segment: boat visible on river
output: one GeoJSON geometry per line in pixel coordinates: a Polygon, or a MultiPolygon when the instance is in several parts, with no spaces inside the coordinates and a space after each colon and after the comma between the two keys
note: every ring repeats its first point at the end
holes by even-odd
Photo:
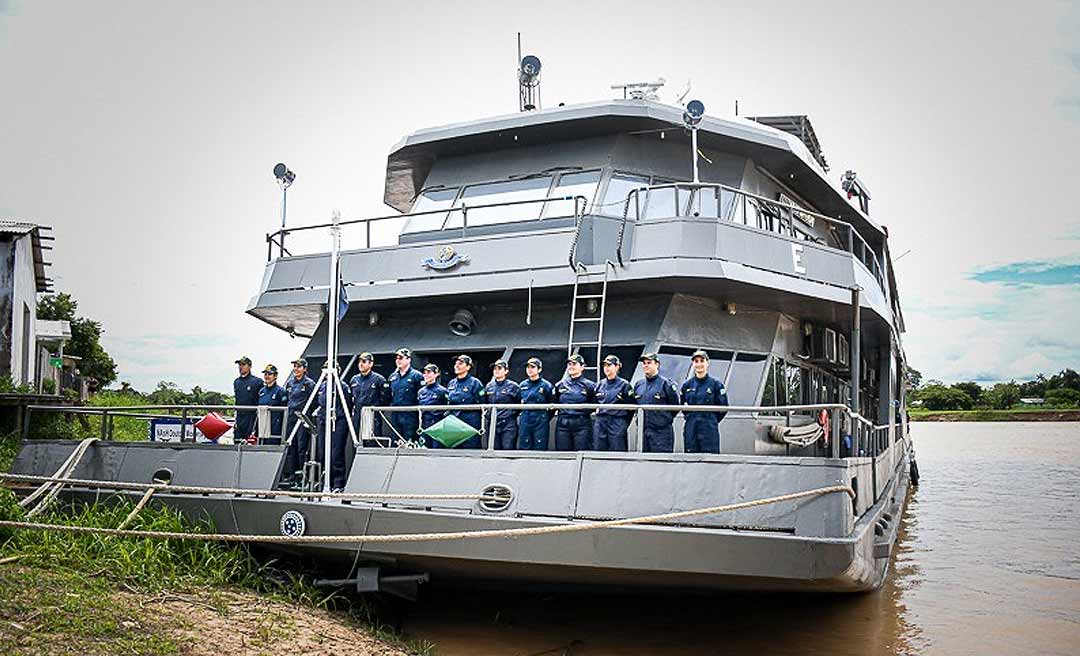
{"type": "MultiPolygon", "coordinates": [[[[394,146],[387,157],[384,202],[395,211],[386,217],[341,220],[340,270],[346,313],[327,312],[332,252],[303,247],[305,235],[325,235],[328,223],[288,227],[267,236],[268,256],[260,287],[246,312],[308,342],[303,354],[315,371],[328,359],[328,330],[336,329],[337,364],[347,379],[360,352],[373,352],[376,370],[389,376],[397,348],[410,347],[416,369],[433,362],[446,372],[458,354],[470,354],[478,373],[505,359],[512,380],[523,380],[527,358],[540,358],[546,375],[560,376],[569,354],[583,355],[589,376],[601,376],[600,358],[616,354],[631,382],[642,379],[641,354],[659,353],[661,374],[679,384],[691,377],[692,352],[707,350],[710,374],[726,385],[731,407],[720,424],[720,453],[685,453],[678,417],[674,453],[645,453],[641,427],[648,405],[634,410],[627,451],[498,450],[488,421],[478,450],[405,448],[377,433],[375,416],[417,408],[366,408],[355,440],[345,492],[390,495],[375,499],[280,495],[284,446],[98,441],[68,474],[75,479],[246,489],[258,493],[155,491],[154,500],[196,516],[208,513],[221,533],[356,536],[349,542],[280,544],[273,548],[366,566],[356,584],[369,590],[402,575],[471,583],[755,590],[857,591],[878,588],[884,577],[908,492],[913,455],[906,422],[904,326],[886,229],[871,218],[868,188],[856,174],[831,175],[807,116],[719,117],[633,94],[628,98],[540,109],[526,102],[521,112],[414,132],[394,146]],[[373,536],[570,526],[594,527],[549,535],[379,542],[373,536]],[[594,525],[605,520],[648,517],[778,497],[774,503],[615,527],[594,525]],[[394,242],[379,246],[371,240],[389,228],[397,232],[394,242]]],[[[71,441],[25,440],[12,468],[18,474],[51,475],[72,455],[71,441]]],[[[76,482],[63,495],[86,500],[101,498],[98,489],[76,482]]]]}

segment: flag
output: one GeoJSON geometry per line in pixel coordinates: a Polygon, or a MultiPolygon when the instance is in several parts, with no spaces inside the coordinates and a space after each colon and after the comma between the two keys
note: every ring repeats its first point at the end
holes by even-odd
{"type": "MultiPolygon", "coordinates": [[[[349,303],[347,297],[344,283],[339,274],[338,279],[338,304],[336,316],[337,323],[340,323],[348,311],[349,303]]],[[[329,305],[329,291],[328,293],[328,307],[329,305]]],[[[329,306],[327,309],[327,314],[329,314],[329,306]]]]}

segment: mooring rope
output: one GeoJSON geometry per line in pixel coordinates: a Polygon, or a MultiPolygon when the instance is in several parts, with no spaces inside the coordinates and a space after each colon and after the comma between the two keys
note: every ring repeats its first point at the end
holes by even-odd
{"type": "Polygon", "coordinates": [[[533,527],[434,533],[372,535],[317,535],[295,536],[271,535],[210,534],[138,530],[79,526],[13,521],[0,521],[0,527],[7,528],[130,537],[225,542],[243,542],[277,544],[337,544],[447,541],[494,538],[510,538],[578,532],[638,524],[648,524],[731,511],[838,492],[844,492],[854,499],[855,491],[845,484],[825,487],[768,498],[684,511],[630,518],[533,527]]]}
{"type": "Polygon", "coordinates": [[[83,439],[52,476],[33,492],[20,502],[20,506],[28,509],[26,515],[30,519],[46,509],[59,493],[79,463],[91,444],[97,441],[97,436],[83,439]],[[30,505],[43,493],[44,497],[31,509],[30,505]]]}
{"type": "MultiPolygon", "coordinates": [[[[214,494],[249,495],[262,497],[279,496],[303,498],[323,497],[333,499],[364,499],[409,500],[429,499],[440,500],[484,500],[498,498],[491,495],[471,494],[376,493],[358,492],[310,492],[290,490],[275,490],[247,488],[210,487],[174,485],[169,484],[166,489],[170,492],[178,492],[198,494],[214,494]]],[[[68,485],[95,488],[122,490],[144,490],[157,487],[161,489],[160,484],[100,480],[92,479],[76,479],[57,476],[44,476],[0,473],[0,480],[35,482],[57,482],[68,485]]]]}
{"type": "Polygon", "coordinates": [[[147,504],[151,497],[159,488],[156,486],[147,489],[144,494],[136,505],[123,521],[118,525],[117,529],[125,529],[145,506],[147,504]]]}

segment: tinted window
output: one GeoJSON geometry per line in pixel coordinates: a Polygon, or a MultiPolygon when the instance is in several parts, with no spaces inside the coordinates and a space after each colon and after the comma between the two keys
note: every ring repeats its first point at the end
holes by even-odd
{"type": "Polygon", "coordinates": [[[728,391],[730,405],[741,405],[748,406],[755,405],[758,399],[758,392],[764,371],[769,358],[765,354],[739,353],[734,361],[729,378],[728,391]]]}

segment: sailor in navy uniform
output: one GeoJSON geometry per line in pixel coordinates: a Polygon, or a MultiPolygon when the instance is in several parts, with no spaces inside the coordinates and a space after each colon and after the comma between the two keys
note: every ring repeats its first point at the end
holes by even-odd
{"type": "MultiPolygon", "coordinates": [[[[345,486],[346,478],[346,451],[350,438],[346,416],[349,412],[348,401],[339,395],[334,398],[334,419],[331,430],[330,475],[331,492],[341,492],[345,486]]],[[[319,463],[324,463],[325,451],[326,422],[328,417],[328,380],[319,385],[317,396],[318,411],[317,420],[317,435],[313,436],[316,442],[316,457],[319,463]]]]}
{"type": "MultiPolygon", "coordinates": [[[[252,360],[247,356],[243,356],[234,362],[238,365],[239,375],[234,381],[234,403],[238,406],[253,406],[258,405],[259,393],[262,383],[259,379],[251,373],[252,360]]],[[[256,410],[241,410],[236,412],[236,418],[234,426],[234,441],[239,442],[247,439],[255,432],[256,410]]]]}
{"type": "MultiPolygon", "coordinates": [[[[593,449],[600,451],[628,451],[627,433],[629,424],[634,413],[629,410],[612,410],[598,409],[595,416],[593,449]]],[[[607,355],[603,361],[603,369],[605,376],[597,385],[597,402],[603,404],[635,404],[635,397],[633,388],[628,381],[618,376],[621,369],[621,361],[616,355],[607,355]]]]}
{"type": "MultiPolygon", "coordinates": [[[[440,368],[432,362],[423,367],[424,386],[418,392],[418,405],[423,406],[432,406],[449,405],[447,388],[439,383],[440,368]]],[[[420,430],[430,427],[445,417],[447,411],[435,410],[421,412],[420,430]]],[[[428,436],[424,435],[425,445],[429,448],[443,448],[442,444],[428,436]]]]}
{"type": "MultiPolygon", "coordinates": [[[[396,369],[390,376],[388,380],[391,394],[391,406],[418,406],[418,393],[423,384],[423,377],[421,373],[411,367],[411,351],[407,348],[400,348],[395,352],[396,364],[396,369]]],[[[417,411],[391,412],[390,423],[399,439],[413,440],[417,438],[419,423],[417,411]]]]}
{"type": "Polygon", "coordinates": [[[315,389],[315,381],[307,375],[307,361],[303,357],[293,361],[293,375],[289,377],[285,387],[288,400],[288,406],[285,437],[293,436],[287,448],[283,470],[286,484],[294,480],[296,472],[300,470],[309,457],[310,439],[310,432],[295,414],[302,412],[315,389]]]}
{"type": "MultiPolygon", "coordinates": [[[[645,377],[636,382],[633,389],[638,405],[680,405],[678,390],[674,383],[669,379],[659,374],[659,357],[654,351],[640,356],[645,377]]],[[[674,452],[674,434],[672,424],[677,412],[667,411],[645,411],[644,416],[644,452],[674,452]]]]}
{"type": "MultiPolygon", "coordinates": [[[[362,352],[358,357],[358,373],[349,380],[349,388],[352,398],[354,428],[359,431],[360,427],[361,409],[368,406],[385,406],[391,403],[391,388],[385,377],[373,370],[373,355],[369,352],[362,352]]],[[[374,419],[373,435],[380,436],[384,433],[383,424],[381,415],[377,414],[374,419]]]]}
{"type": "MultiPolygon", "coordinates": [[[[562,451],[591,449],[593,445],[593,435],[590,417],[592,411],[587,409],[559,409],[557,415],[555,435],[556,450],[562,451]]],[[[567,375],[555,385],[556,402],[562,404],[597,403],[596,383],[583,377],[584,359],[580,354],[574,354],[567,359],[567,375]]]]}
{"type": "MultiPolygon", "coordinates": [[[[709,357],[706,351],[698,349],[692,356],[693,377],[683,383],[680,391],[684,405],[728,405],[728,400],[723,383],[708,374],[709,357]]],[[[720,437],[718,425],[727,412],[684,411],[685,420],[684,431],[684,448],[687,453],[697,452],[720,453],[720,437]]]]}
{"type": "MultiPolygon", "coordinates": [[[[278,371],[276,365],[268,364],[263,371],[264,384],[259,390],[257,404],[261,406],[282,407],[288,408],[288,397],[286,391],[277,383],[278,371]]],[[[284,412],[270,412],[270,429],[269,436],[263,440],[263,444],[281,444],[284,421],[284,412]]]]}
{"type": "MultiPolygon", "coordinates": [[[[455,378],[448,383],[447,388],[449,405],[481,404],[485,402],[486,393],[483,384],[471,374],[473,363],[472,357],[460,354],[454,363],[455,378]]],[[[478,430],[482,432],[482,412],[478,410],[457,410],[449,412],[478,430]]],[[[463,442],[459,446],[466,449],[481,449],[481,440],[480,435],[475,435],[463,442]]]]}
{"type": "MultiPolygon", "coordinates": [[[[546,409],[523,409],[519,416],[518,450],[548,450],[549,426],[552,413],[546,409]]],[[[527,379],[519,384],[521,403],[526,406],[530,404],[547,404],[553,402],[554,390],[550,382],[541,377],[542,361],[538,358],[532,357],[526,363],[527,379]]]]}
{"type": "MultiPolygon", "coordinates": [[[[517,383],[508,379],[508,364],[505,360],[499,359],[493,365],[493,378],[485,388],[488,402],[495,404],[520,404],[521,398],[521,391],[517,383]]],[[[500,409],[495,412],[495,449],[512,450],[516,448],[518,436],[517,410],[507,409],[500,409]]]]}

